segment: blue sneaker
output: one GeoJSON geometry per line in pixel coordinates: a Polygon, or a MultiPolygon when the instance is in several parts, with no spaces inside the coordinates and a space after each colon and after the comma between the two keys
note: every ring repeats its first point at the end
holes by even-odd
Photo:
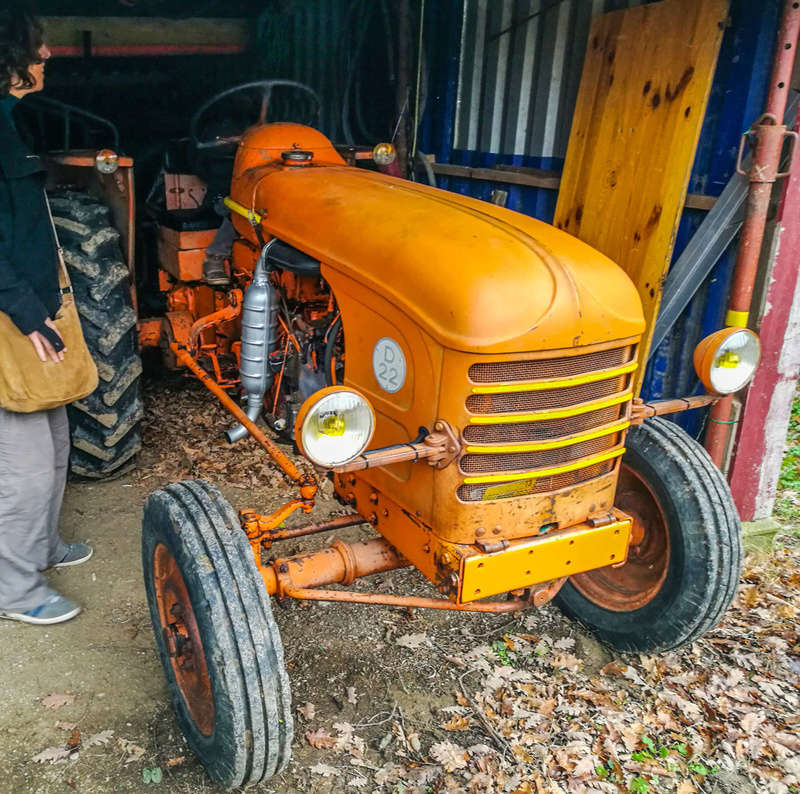
{"type": "Polygon", "coordinates": [[[81,564],[89,560],[93,554],[93,548],[86,543],[67,543],[67,551],[64,557],[60,561],[53,564],[52,568],[62,568],[81,564]]]}
{"type": "Polygon", "coordinates": [[[49,625],[68,621],[80,613],[82,607],[57,593],[53,593],[40,605],[30,610],[24,612],[0,611],[0,617],[27,623],[39,625],[49,625]]]}

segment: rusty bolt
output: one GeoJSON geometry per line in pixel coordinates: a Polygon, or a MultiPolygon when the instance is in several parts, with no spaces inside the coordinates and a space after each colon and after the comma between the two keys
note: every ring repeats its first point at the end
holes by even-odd
{"type": "Polygon", "coordinates": [[[377,492],[374,491],[370,493],[369,498],[370,502],[374,504],[378,504],[378,496],[377,492]]]}
{"type": "Polygon", "coordinates": [[[368,517],[368,521],[371,525],[376,526],[378,522],[378,517],[376,513],[372,511],[368,517]]]}
{"type": "Polygon", "coordinates": [[[349,484],[352,486],[356,484],[356,476],[351,474],[349,478],[349,484]]]}
{"type": "Polygon", "coordinates": [[[485,535],[486,531],[484,527],[480,527],[476,529],[475,533],[476,537],[481,537],[485,535]]]}
{"type": "Polygon", "coordinates": [[[448,579],[449,586],[450,592],[457,590],[459,583],[458,577],[455,573],[451,573],[448,579]]]}
{"type": "Polygon", "coordinates": [[[386,517],[390,516],[389,515],[389,510],[385,508],[384,508],[383,512],[383,516],[386,517]]]}
{"type": "Polygon", "coordinates": [[[448,565],[452,560],[452,556],[447,552],[443,552],[440,557],[440,562],[444,565],[448,565]]]}
{"type": "Polygon", "coordinates": [[[498,524],[498,526],[495,526],[492,531],[494,533],[492,534],[499,535],[501,532],[501,528],[498,524]]]}

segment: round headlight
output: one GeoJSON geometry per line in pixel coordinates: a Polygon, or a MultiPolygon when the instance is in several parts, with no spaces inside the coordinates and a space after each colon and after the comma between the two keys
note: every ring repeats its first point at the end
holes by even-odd
{"type": "Polygon", "coordinates": [[[118,155],[112,150],[108,149],[104,149],[97,152],[95,159],[95,167],[100,173],[107,174],[114,173],[118,167],[118,155]]]}
{"type": "Polygon", "coordinates": [[[342,386],[334,386],[319,391],[309,397],[300,409],[295,426],[295,438],[302,453],[314,463],[322,467],[330,468],[347,463],[362,453],[371,440],[375,425],[374,411],[368,401],[356,391],[342,386]]]}
{"type": "Polygon", "coordinates": [[[394,162],[396,158],[396,151],[394,147],[391,143],[385,142],[383,143],[378,143],[373,150],[373,159],[376,164],[386,166],[394,162]]]}
{"type": "Polygon", "coordinates": [[[702,340],[695,349],[694,358],[695,370],[708,391],[720,394],[731,394],[746,386],[753,378],[760,359],[760,343],[757,335],[748,329],[731,327],[720,330],[702,340]]]}

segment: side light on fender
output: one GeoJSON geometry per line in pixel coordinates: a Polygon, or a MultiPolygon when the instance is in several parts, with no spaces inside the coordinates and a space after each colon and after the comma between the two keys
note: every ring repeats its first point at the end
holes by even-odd
{"type": "Polygon", "coordinates": [[[355,390],[342,386],[333,386],[314,393],[304,402],[297,416],[295,427],[295,437],[301,453],[314,463],[326,469],[347,463],[362,453],[371,441],[375,426],[375,414],[368,400],[355,390]]]}
{"type": "Polygon", "coordinates": [[[118,168],[118,154],[109,149],[103,149],[98,151],[95,157],[95,166],[98,172],[105,174],[113,174],[118,168]]]}
{"type": "Polygon", "coordinates": [[[392,143],[385,142],[383,143],[378,143],[374,148],[372,153],[374,162],[379,165],[386,166],[394,162],[396,158],[396,150],[392,143]]]}
{"type": "Polygon", "coordinates": [[[731,394],[746,386],[753,378],[760,359],[760,343],[757,335],[746,328],[728,327],[714,333],[700,341],[694,351],[694,367],[699,377],[708,391],[719,394],[731,394]]]}

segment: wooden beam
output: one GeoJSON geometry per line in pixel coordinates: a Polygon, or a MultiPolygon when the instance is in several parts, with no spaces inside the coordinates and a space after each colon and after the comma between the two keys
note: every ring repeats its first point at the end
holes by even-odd
{"type": "Polygon", "coordinates": [[[45,18],[45,36],[54,56],[80,57],[87,56],[136,56],[210,54],[230,54],[244,52],[249,42],[249,27],[246,20],[238,18],[198,18],[176,19],[141,17],[96,17],[64,16],[45,18]]]}
{"type": "MultiPolygon", "coordinates": [[[[432,168],[435,174],[454,177],[515,184],[546,189],[559,189],[562,174],[558,171],[510,166],[497,166],[493,168],[476,168],[465,166],[440,163],[432,163],[432,168]]],[[[683,207],[708,211],[713,207],[717,197],[700,194],[687,194],[683,207]]]]}

